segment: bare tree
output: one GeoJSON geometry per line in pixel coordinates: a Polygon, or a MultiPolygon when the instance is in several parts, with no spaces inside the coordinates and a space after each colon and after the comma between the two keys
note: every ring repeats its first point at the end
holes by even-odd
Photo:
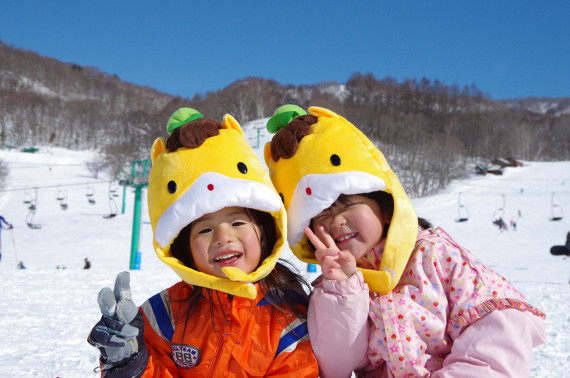
{"type": "Polygon", "coordinates": [[[2,188],[4,187],[5,181],[9,173],[9,169],[7,165],[4,161],[0,159],[0,188],[2,188]]]}

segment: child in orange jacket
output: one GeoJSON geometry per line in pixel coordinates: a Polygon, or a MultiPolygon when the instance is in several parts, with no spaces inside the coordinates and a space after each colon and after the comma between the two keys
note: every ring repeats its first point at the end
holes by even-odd
{"type": "Polygon", "coordinates": [[[182,281],[150,298],[139,308],[132,303],[128,272],[118,274],[114,290],[107,288],[100,291],[98,300],[103,316],[90,333],[88,341],[101,350],[100,369],[104,377],[154,377],[259,376],[306,377],[318,375],[317,363],[309,341],[306,323],[307,289],[303,278],[277,261],[286,240],[286,215],[281,199],[273,187],[267,173],[247,143],[237,122],[227,114],[222,124],[205,118],[193,109],[183,108],[174,113],[166,126],[170,136],[166,142],[161,137],[154,142],[151,154],[153,165],[149,178],[148,205],[154,236],[154,246],[159,259],[168,265],[181,277],[182,281]]]}

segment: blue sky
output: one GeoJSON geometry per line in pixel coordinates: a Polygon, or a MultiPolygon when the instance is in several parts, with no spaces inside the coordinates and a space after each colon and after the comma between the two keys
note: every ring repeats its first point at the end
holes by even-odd
{"type": "Polygon", "coordinates": [[[191,98],[195,94],[222,89],[236,80],[251,76],[273,79],[282,84],[312,84],[325,81],[346,82],[354,72],[371,73],[380,79],[389,76],[401,81],[407,78],[439,80],[446,84],[474,85],[494,99],[526,97],[570,97],[570,1],[384,1],[379,0],[329,1],[292,0],[238,1],[127,0],[71,1],[2,1],[0,8],[0,40],[14,47],[30,50],[61,61],[96,67],[102,71],[120,76],[123,80],[171,94],[191,98]]]}

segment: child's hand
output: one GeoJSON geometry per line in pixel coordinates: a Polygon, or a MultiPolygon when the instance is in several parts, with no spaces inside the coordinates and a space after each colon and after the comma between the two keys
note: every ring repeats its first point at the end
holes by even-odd
{"type": "Polygon", "coordinates": [[[340,250],[328,232],[321,225],[316,227],[317,236],[310,228],[306,227],[304,230],[307,236],[316,249],[315,256],[321,264],[321,269],[325,278],[332,280],[346,280],[356,272],[356,262],[354,256],[349,252],[340,250]]]}
{"type": "Polygon", "coordinates": [[[118,376],[125,376],[134,371],[144,370],[148,359],[148,354],[144,342],[144,322],[142,313],[132,300],[130,288],[130,276],[128,272],[122,272],[117,275],[114,290],[106,287],[100,291],[98,297],[98,302],[102,315],[101,319],[92,330],[87,341],[101,351],[101,370],[109,370],[118,376]]]}

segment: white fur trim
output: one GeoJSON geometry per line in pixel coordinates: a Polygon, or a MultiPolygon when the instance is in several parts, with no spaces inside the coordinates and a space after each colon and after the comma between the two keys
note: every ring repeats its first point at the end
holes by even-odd
{"type": "Polygon", "coordinates": [[[349,195],[354,194],[369,193],[386,189],[386,185],[383,180],[378,177],[368,173],[359,171],[323,174],[310,174],[302,177],[296,186],[288,210],[288,239],[289,245],[294,246],[301,240],[304,234],[304,228],[310,224],[310,220],[315,216],[332,205],[341,194],[349,195]],[[310,188],[311,194],[307,194],[307,188],[310,188]]]}
{"type": "Polygon", "coordinates": [[[192,185],[179,199],[168,207],[158,220],[155,231],[155,239],[162,248],[166,248],[170,243],[186,225],[206,214],[214,212],[226,207],[236,206],[255,209],[270,212],[276,212],[280,210],[281,200],[277,194],[267,186],[255,181],[232,178],[216,172],[206,172],[198,177],[192,185]],[[208,185],[213,185],[213,190],[208,189],[208,185]]]}

